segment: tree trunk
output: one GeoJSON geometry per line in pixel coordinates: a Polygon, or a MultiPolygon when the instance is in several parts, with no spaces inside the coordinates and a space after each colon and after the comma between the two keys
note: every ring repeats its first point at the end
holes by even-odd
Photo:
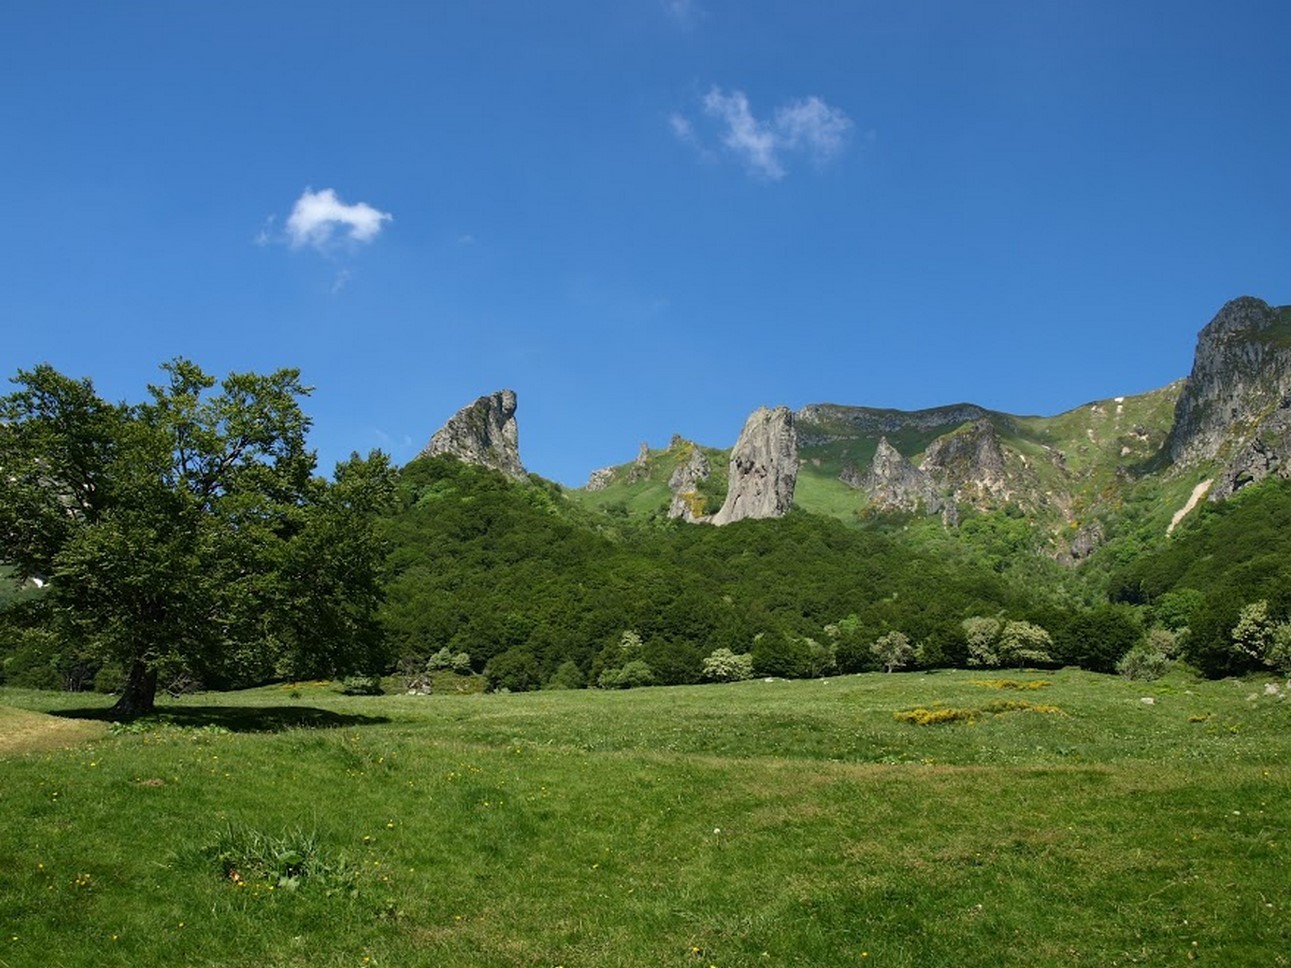
{"type": "Polygon", "coordinates": [[[155,697],[157,685],[157,670],[137,660],[132,663],[124,689],[116,704],[112,707],[112,711],[126,718],[133,718],[151,713],[155,710],[155,697]]]}

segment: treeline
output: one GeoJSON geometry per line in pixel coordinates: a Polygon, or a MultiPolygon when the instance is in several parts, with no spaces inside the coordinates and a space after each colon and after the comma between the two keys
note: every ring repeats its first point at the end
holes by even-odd
{"type": "Polygon", "coordinates": [[[1244,646],[1236,632],[1245,608],[1263,601],[1268,620],[1276,625],[1291,619],[1291,481],[1268,479],[1223,502],[1202,504],[1162,550],[1136,558],[1111,574],[1108,593],[1110,600],[1140,607],[1149,623],[1179,632],[1183,656],[1206,675],[1214,677],[1239,674],[1278,664],[1257,649],[1244,646]]]}
{"type": "Polygon", "coordinates": [[[750,657],[752,673],[796,676],[871,670],[882,665],[873,643],[893,631],[910,640],[918,666],[964,666],[971,660],[964,620],[975,616],[1035,624],[1049,634],[1049,661],[1108,671],[1143,635],[1133,608],[1110,606],[1092,610],[1055,605],[1046,593],[1002,576],[997,569],[912,549],[899,536],[851,528],[830,519],[795,513],[782,520],[745,522],[721,528],[624,522],[578,512],[551,483],[517,484],[485,470],[442,458],[413,462],[400,477],[400,511],[389,524],[392,553],[382,616],[391,647],[408,668],[438,653],[467,654],[496,688],[529,689],[552,685],[624,685],[693,683],[705,678],[705,661],[720,650],[750,657]]]}

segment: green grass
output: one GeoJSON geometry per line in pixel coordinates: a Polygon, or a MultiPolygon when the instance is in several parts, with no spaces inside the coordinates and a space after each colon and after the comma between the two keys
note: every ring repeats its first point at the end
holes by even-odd
{"type": "MultiPolygon", "coordinates": [[[[609,692],[343,697],[321,683],[192,697],[158,717],[72,750],[9,751],[0,761],[0,965],[195,965],[710,966],[1182,964],[1191,959],[1226,965],[1291,965],[1291,698],[1264,694],[1263,680],[1200,682],[1178,673],[1150,685],[1065,670],[1042,675],[1051,685],[1025,693],[981,684],[997,674],[950,672],[609,692]],[[917,725],[897,721],[900,711],[936,707],[1001,709],[972,723],[917,725]],[[1019,697],[1062,710],[1048,714],[997,705],[1019,697]]],[[[0,689],[0,704],[63,720],[102,715],[103,697],[0,689]]],[[[1009,672],[1023,684],[1041,675],[1009,672]]]]}

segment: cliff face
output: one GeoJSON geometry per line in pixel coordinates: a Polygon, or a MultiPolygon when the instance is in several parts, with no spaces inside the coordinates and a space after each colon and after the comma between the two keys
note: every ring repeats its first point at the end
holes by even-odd
{"type": "Polygon", "coordinates": [[[519,455],[518,432],[515,416],[517,405],[516,394],[511,390],[501,390],[488,396],[484,396],[458,411],[430,440],[418,457],[425,457],[446,454],[468,463],[494,469],[519,480],[527,476],[519,455]]]}
{"type": "Polygon", "coordinates": [[[1250,440],[1291,391],[1291,308],[1274,309],[1262,300],[1251,297],[1241,297],[1226,304],[1199,335],[1193,366],[1177,403],[1174,424],[1165,448],[1173,463],[1192,464],[1211,459],[1250,440]]]}
{"type": "Polygon", "coordinates": [[[942,488],[951,492],[958,503],[967,504],[1008,500],[1012,494],[1003,450],[996,429],[989,419],[981,419],[935,439],[927,448],[920,469],[942,488]]]}
{"type": "Polygon", "coordinates": [[[931,476],[916,467],[889,443],[886,437],[881,437],[869,469],[865,474],[856,473],[854,468],[846,469],[840,477],[843,482],[866,492],[875,508],[879,510],[912,512],[922,509],[929,513],[936,513],[942,509],[943,503],[931,476]]]}
{"type": "Polygon", "coordinates": [[[680,518],[691,523],[701,522],[708,518],[703,514],[703,501],[698,492],[698,483],[711,477],[711,467],[704,453],[692,443],[674,438],[669,451],[678,450],[679,460],[667,483],[672,495],[668,513],[668,518],[680,518]]]}
{"type": "Polygon", "coordinates": [[[785,516],[792,506],[798,466],[798,447],[793,413],[786,407],[771,409],[759,408],[750,415],[731,454],[727,497],[722,507],[711,520],[714,525],[723,525],[750,518],[773,518],[785,516]]]}

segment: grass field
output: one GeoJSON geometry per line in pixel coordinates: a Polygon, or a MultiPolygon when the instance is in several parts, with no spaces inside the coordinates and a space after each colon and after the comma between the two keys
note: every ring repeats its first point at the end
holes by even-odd
{"type": "Polygon", "coordinates": [[[517,695],[344,698],[322,683],[199,696],[165,708],[155,722],[107,730],[99,697],[0,689],[0,908],[0,966],[122,965],[487,966],[1179,965],[1192,961],[1224,965],[1291,965],[1291,699],[1256,680],[1199,682],[1179,674],[1152,685],[1065,671],[1011,675],[1012,680],[1049,683],[1025,690],[967,672],[854,676],[829,680],[517,695]],[[921,726],[896,717],[919,708],[953,722],[921,726]]]}

